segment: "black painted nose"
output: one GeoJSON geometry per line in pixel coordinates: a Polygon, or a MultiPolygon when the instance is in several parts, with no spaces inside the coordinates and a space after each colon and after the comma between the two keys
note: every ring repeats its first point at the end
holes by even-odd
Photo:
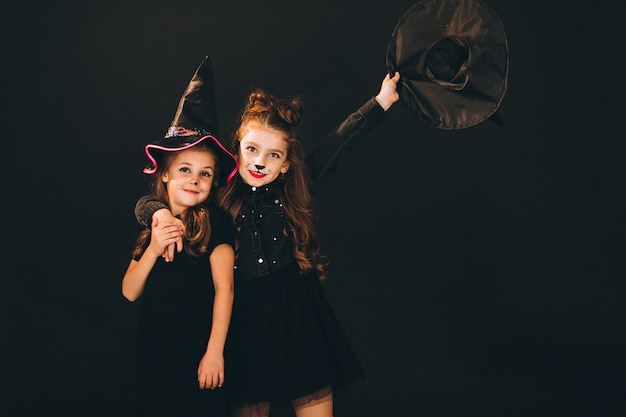
{"type": "Polygon", "coordinates": [[[261,165],[256,165],[255,163],[255,168],[256,166],[257,170],[261,170],[265,168],[265,166],[261,165]]]}

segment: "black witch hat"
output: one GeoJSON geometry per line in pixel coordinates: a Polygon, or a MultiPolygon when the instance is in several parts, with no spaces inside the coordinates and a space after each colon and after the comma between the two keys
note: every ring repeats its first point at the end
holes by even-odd
{"type": "Polygon", "coordinates": [[[438,129],[460,129],[473,126],[489,118],[497,122],[500,116],[496,113],[506,92],[508,73],[508,49],[506,36],[500,18],[480,0],[421,0],[410,8],[401,18],[392,34],[387,51],[387,66],[390,73],[400,72],[402,78],[399,90],[402,99],[419,118],[438,129]]]}
{"type": "Polygon", "coordinates": [[[194,74],[180,101],[174,118],[164,138],[155,141],[145,146],[145,151],[152,165],[143,170],[148,174],[154,174],[165,152],[180,151],[194,146],[201,142],[205,141],[216,153],[220,167],[220,175],[219,182],[225,185],[237,172],[237,159],[218,141],[218,122],[215,97],[214,72],[210,59],[207,55],[194,74]]]}

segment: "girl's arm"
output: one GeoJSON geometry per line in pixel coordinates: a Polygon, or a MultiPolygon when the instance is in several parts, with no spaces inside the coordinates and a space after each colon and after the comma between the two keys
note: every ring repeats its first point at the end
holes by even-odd
{"type": "MultiPolygon", "coordinates": [[[[152,195],[147,195],[140,198],[137,202],[135,208],[135,213],[137,221],[145,227],[154,227],[158,224],[163,223],[173,223],[178,225],[184,233],[184,225],[181,220],[173,216],[169,208],[162,202],[152,195]]],[[[174,260],[175,252],[180,252],[183,248],[182,236],[175,244],[169,245],[164,251],[162,255],[167,263],[174,260]]]]}
{"type": "Polygon", "coordinates": [[[314,184],[317,185],[338,167],[338,162],[360,142],[366,135],[370,131],[386,119],[386,112],[393,104],[399,100],[399,95],[397,91],[397,85],[400,79],[400,75],[397,71],[392,78],[388,73],[383,80],[378,94],[349,116],[329,135],[325,139],[307,159],[307,166],[314,184]]]}
{"type": "Polygon", "coordinates": [[[198,367],[198,382],[201,389],[214,389],[223,385],[224,381],[224,349],[231,318],[234,295],[234,266],[235,254],[231,245],[225,243],[217,246],[212,252],[209,258],[215,291],[211,331],[206,351],[198,367]]]}
{"type": "Polygon", "coordinates": [[[159,224],[153,228],[149,245],[141,256],[139,260],[131,260],[126,272],[122,280],[122,293],[128,300],[132,302],[138,299],[142,294],[149,275],[156,261],[163,253],[166,247],[171,244],[175,244],[176,240],[181,239],[181,231],[177,224],[159,224]]]}
{"type": "Polygon", "coordinates": [[[136,204],[134,212],[138,223],[147,228],[152,224],[153,220],[153,215],[161,209],[166,209],[169,213],[169,209],[166,204],[159,200],[153,195],[145,195],[138,200],[136,204]]]}

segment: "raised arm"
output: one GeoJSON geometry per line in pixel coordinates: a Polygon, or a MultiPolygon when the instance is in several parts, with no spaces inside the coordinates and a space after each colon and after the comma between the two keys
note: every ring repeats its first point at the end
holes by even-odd
{"type": "Polygon", "coordinates": [[[397,71],[392,78],[388,73],[383,80],[378,94],[349,116],[329,135],[325,139],[307,159],[307,164],[313,181],[316,186],[337,167],[339,160],[355,147],[365,137],[367,133],[387,119],[385,113],[399,98],[397,91],[397,84],[400,79],[400,75],[397,71]]]}

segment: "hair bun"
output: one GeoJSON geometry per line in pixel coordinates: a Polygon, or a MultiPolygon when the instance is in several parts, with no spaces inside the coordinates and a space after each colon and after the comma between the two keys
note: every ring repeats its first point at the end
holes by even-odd
{"type": "Polygon", "coordinates": [[[253,91],[249,94],[247,103],[241,116],[241,120],[243,125],[246,121],[255,120],[263,124],[267,124],[272,127],[281,126],[279,130],[284,128],[291,130],[299,124],[302,112],[302,104],[300,98],[293,98],[289,100],[283,101],[270,94],[259,89],[253,91]]]}
{"type": "Polygon", "coordinates": [[[269,111],[276,106],[272,98],[268,96],[265,92],[258,90],[253,92],[249,95],[248,100],[247,111],[252,114],[254,114],[269,111]]]}
{"type": "Polygon", "coordinates": [[[278,113],[280,117],[288,123],[293,126],[297,126],[300,122],[302,111],[302,106],[300,102],[296,99],[292,99],[290,103],[281,105],[278,108],[278,113]]]}

